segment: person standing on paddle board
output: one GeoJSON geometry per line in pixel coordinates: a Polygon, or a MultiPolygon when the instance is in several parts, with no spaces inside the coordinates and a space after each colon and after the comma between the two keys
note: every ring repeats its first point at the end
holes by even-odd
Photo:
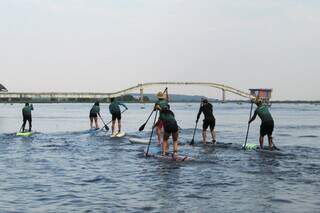
{"type": "Polygon", "coordinates": [[[161,144],[161,131],[163,128],[163,122],[161,118],[162,118],[162,109],[166,107],[169,109],[170,109],[170,107],[168,103],[168,93],[166,93],[166,96],[162,91],[158,92],[156,96],[157,96],[158,100],[155,104],[154,110],[159,110],[160,113],[159,118],[155,125],[156,129],[157,139],[157,145],[160,146],[161,144]]]}
{"type": "Polygon", "coordinates": [[[28,121],[29,127],[29,132],[31,132],[32,126],[32,116],[31,111],[34,109],[32,103],[30,106],[29,103],[25,103],[25,105],[22,110],[23,118],[22,132],[25,132],[25,126],[27,121],[28,121]]]}
{"type": "Polygon", "coordinates": [[[120,105],[124,107],[126,110],[128,109],[126,105],[115,100],[115,98],[111,98],[110,100],[111,102],[109,106],[109,112],[111,113],[112,117],[112,135],[114,135],[115,131],[115,125],[116,119],[118,122],[118,132],[116,133],[120,133],[121,131],[121,116],[120,105]]]}
{"type": "Polygon", "coordinates": [[[95,129],[99,129],[98,120],[97,121],[98,114],[100,117],[100,110],[99,101],[96,101],[92,107],[90,111],[89,117],[90,119],[90,127],[92,130],[93,126],[93,120],[95,123],[95,129]]]}
{"type": "Polygon", "coordinates": [[[198,113],[196,122],[198,122],[199,119],[202,112],[204,114],[203,127],[202,129],[203,143],[206,144],[206,132],[208,127],[210,127],[210,130],[212,138],[212,141],[213,145],[216,141],[215,134],[215,118],[213,114],[213,108],[212,104],[209,103],[207,99],[202,99],[202,103],[198,113]]]}
{"type": "Polygon", "coordinates": [[[160,117],[162,124],[164,128],[163,142],[162,145],[162,155],[166,155],[168,152],[168,147],[169,149],[168,143],[169,136],[172,135],[173,143],[173,157],[177,154],[178,148],[178,127],[177,123],[175,119],[174,113],[171,110],[170,111],[168,106],[163,106],[163,108],[159,111],[161,112],[160,117]]]}
{"type": "Polygon", "coordinates": [[[263,149],[264,137],[266,134],[268,137],[269,146],[269,150],[273,149],[272,135],[274,127],[274,121],[272,117],[270,111],[269,113],[268,107],[265,103],[264,105],[261,100],[258,100],[254,103],[256,103],[257,107],[252,117],[249,121],[249,125],[252,121],[254,121],[257,115],[259,116],[261,120],[260,133],[259,141],[260,145],[260,149],[263,149]]]}

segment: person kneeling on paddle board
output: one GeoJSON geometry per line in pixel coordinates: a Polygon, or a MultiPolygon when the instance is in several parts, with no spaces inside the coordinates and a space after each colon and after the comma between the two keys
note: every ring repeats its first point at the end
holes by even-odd
{"type": "Polygon", "coordinates": [[[115,131],[115,125],[116,119],[118,122],[118,130],[117,134],[121,132],[121,116],[120,105],[124,107],[126,110],[128,109],[126,105],[115,100],[115,98],[112,98],[110,99],[111,103],[109,106],[109,112],[111,113],[112,117],[112,135],[114,135],[115,131]]]}
{"type": "Polygon", "coordinates": [[[268,107],[265,103],[264,105],[261,100],[256,100],[255,104],[256,102],[257,107],[252,117],[249,121],[249,125],[252,121],[254,121],[257,115],[260,117],[261,121],[259,142],[260,144],[260,149],[263,149],[264,137],[266,135],[268,136],[269,146],[269,150],[272,150],[273,148],[272,135],[274,127],[274,121],[272,117],[270,111],[269,113],[268,107]]]}
{"type": "Polygon", "coordinates": [[[173,141],[173,157],[175,156],[178,150],[178,127],[177,123],[175,119],[174,113],[170,110],[169,110],[168,106],[164,106],[161,110],[160,112],[161,112],[160,118],[163,123],[164,131],[163,141],[162,148],[162,154],[165,155],[168,153],[168,140],[170,136],[171,135],[172,135],[173,141]]]}
{"type": "Polygon", "coordinates": [[[99,101],[96,101],[92,107],[90,111],[89,117],[90,119],[90,127],[92,130],[93,126],[93,119],[95,123],[95,128],[96,130],[99,129],[98,120],[97,121],[98,114],[100,117],[100,110],[99,101]]]}
{"type": "Polygon", "coordinates": [[[158,100],[155,104],[154,110],[155,109],[160,111],[160,115],[158,120],[155,125],[156,129],[157,139],[157,145],[160,146],[161,144],[161,131],[163,127],[163,121],[161,120],[162,110],[163,108],[168,107],[166,108],[170,109],[170,107],[167,100],[168,100],[168,95],[165,95],[162,91],[158,92],[156,96],[157,96],[158,100]]]}
{"type": "Polygon", "coordinates": [[[23,118],[22,132],[25,132],[25,126],[27,121],[28,121],[29,127],[29,132],[31,132],[32,126],[32,116],[31,111],[34,109],[32,103],[30,106],[29,103],[25,103],[25,105],[22,110],[23,118]]]}
{"type": "Polygon", "coordinates": [[[202,102],[201,106],[197,115],[197,119],[196,121],[197,123],[199,119],[202,112],[204,114],[203,127],[202,129],[203,143],[206,144],[206,132],[208,127],[210,127],[210,130],[212,138],[212,141],[213,145],[216,141],[215,134],[215,118],[213,114],[213,108],[212,104],[209,103],[207,99],[203,99],[202,102]]]}

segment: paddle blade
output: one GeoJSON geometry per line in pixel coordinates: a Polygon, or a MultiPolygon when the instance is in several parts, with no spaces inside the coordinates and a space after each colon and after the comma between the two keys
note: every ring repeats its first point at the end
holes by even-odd
{"type": "Polygon", "coordinates": [[[105,127],[106,131],[109,131],[109,127],[107,125],[103,126],[105,127]]]}
{"type": "Polygon", "coordinates": [[[189,144],[190,145],[194,145],[194,140],[191,140],[189,144]]]}
{"type": "Polygon", "coordinates": [[[146,123],[144,123],[141,127],[140,125],[139,131],[143,131],[145,127],[146,123]]]}

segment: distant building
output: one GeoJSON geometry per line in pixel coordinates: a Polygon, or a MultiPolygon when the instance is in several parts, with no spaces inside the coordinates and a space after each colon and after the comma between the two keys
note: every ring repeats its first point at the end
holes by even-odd
{"type": "Polygon", "coordinates": [[[0,92],[7,92],[8,91],[1,83],[0,86],[0,92]]]}

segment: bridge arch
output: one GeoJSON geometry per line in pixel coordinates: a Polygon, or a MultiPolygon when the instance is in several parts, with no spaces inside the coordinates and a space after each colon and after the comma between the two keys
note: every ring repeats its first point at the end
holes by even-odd
{"type": "Polygon", "coordinates": [[[143,92],[144,88],[148,87],[157,86],[161,86],[178,85],[182,86],[185,85],[202,86],[206,86],[222,90],[222,100],[225,101],[225,97],[226,92],[229,92],[240,96],[246,98],[250,99],[254,98],[251,94],[229,86],[222,84],[207,82],[150,82],[146,83],[141,83],[135,86],[110,94],[110,97],[117,97],[131,93],[137,90],[138,89],[140,89],[140,97],[142,101],[143,92]]]}
{"type": "Polygon", "coordinates": [[[147,83],[141,83],[126,89],[115,92],[107,93],[98,93],[76,92],[36,92],[38,93],[32,92],[0,92],[0,99],[9,100],[30,100],[35,99],[42,100],[46,100],[69,99],[67,98],[74,99],[89,99],[87,98],[96,99],[102,99],[121,96],[126,95],[140,89],[140,97],[142,97],[144,88],[148,87],[157,86],[161,86],[178,85],[182,86],[186,85],[197,86],[205,86],[222,90],[222,100],[225,100],[225,95],[227,92],[235,94],[245,98],[251,99],[255,98],[251,94],[234,88],[223,84],[214,83],[210,82],[149,82],[147,83]]]}

